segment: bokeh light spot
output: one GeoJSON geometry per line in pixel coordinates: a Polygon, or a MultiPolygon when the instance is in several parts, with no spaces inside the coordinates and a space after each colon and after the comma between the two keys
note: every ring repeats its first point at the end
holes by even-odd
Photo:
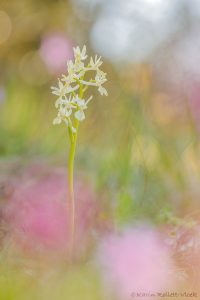
{"type": "Polygon", "coordinates": [[[31,85],[36,86],[40,86],[44,84],[49,80],[49,76],[44,64],[38,52],[36,51],[30,51],[24,55],[20,63],[19,67],[21,75],[21,76],[25,82],[31,85]]]}
{"type": "Polygon", "coordinates": [[[0,44],[1,44],[5,43],[8,39],[11,33],[12,29],[12,25],[11,20],[7,13],[3,12],[5,11],[0,11],[0,44]]]}
{"type": "Polygon", "coordinates": [[[72,44],[70,40],[63,34],[59,32],[57,33],[52,33],[47,35],[42,38],[41,44],[39,52],[41,57],[50,73],[58,73],[64,71],[66,67],[66,62],[73,57],[72,46],[72,44]]]}

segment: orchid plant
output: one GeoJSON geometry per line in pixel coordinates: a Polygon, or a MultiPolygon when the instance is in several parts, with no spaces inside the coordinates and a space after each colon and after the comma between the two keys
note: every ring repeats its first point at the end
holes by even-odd
{"type": "Polygon", "coordinates": [[[97,87],[100,94],[107,96],[107,91],[103,85],[107,80],[105,71],[104,73],[100,68],[103,62],[102,63],[101,57],[96,56],[90,58],[89,63],[84,63],[88,57],[86,51],[86,45],[81,50],[79,47],[73,48],[74,54],[74,61],[70,60],[67,63],[67,75],[63,74],[58,80],[58,87],[51,87],[52,91],[57,97],[55,104],[58,112],[56,117],[53,121],[53,124],[60,124],[63,122],[67,127],[70,140],[70,149],[68,161],[68,170],[69,206],[69,218],[70,240],[70,252],[72,255],[74,242],[75,224],[75,212],[74,189],[74,161],[77,138],[79,123],[85,119],[85,111],[88,107],[89,102],[94,98],[91,94],[87,99],[83,96],[89,87],[97,87]],[[92,78],[86,80],[86,74],[93,74],[92,78]]]}

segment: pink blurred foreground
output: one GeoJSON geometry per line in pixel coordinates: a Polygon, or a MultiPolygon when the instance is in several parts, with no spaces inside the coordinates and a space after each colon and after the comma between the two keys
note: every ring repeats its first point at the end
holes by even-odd
{"type": "Polygon", "coordinates": [[[115,296],[119,295],[119,298],[124,300],[133,297],[135,299],[152,299],[152,297],[145,296],[144,298],[141,296],[137,298],[136,293],[155,293],[162,292],[172,286],[173,282],[172,276],[174,269],[173,263],[169,249],[163,244],[160,233],[152,229],[142,228],[129,228],[121,234],[115,234],[108,236],[104,240],[100,249],[99,261],[101,266],[107,289],[107,291],[115,296]]]}
{"type": "MultiPolygon", "coordinates": [[[[63,169],[44,170],[40,167],[34,166],[25,171],[21,178],[15,179],[13,186],[14,190],[7,202],[4,211],[4,216],[5,222],[9,227],[9,234],[14,244],[29,255],[46,255],[55,254],[56,256],[60,254],[66,255],[66,251],[68,243],[67,208],[67,180],[66,173],[63,169]]],[[[91,237],[91,233],[95,228],[95,221],[97,213],[97,204],[95,195],[90,186],[79,179],[75,184],[76,210],[76,230],[75,247],[79,254],[84,252],[91,237]]]]}

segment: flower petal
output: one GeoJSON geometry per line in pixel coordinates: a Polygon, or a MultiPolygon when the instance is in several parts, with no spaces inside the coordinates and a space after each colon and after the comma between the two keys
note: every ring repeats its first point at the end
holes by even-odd
{"type": "Polygon", "coordinates": [[[85,119],[85,115],[83,111],[81,110],[79,110],[75,112],[75,118],[80,121],[83,121],[85,119]]]}
{"type": "Polygon", "coordinates": [[[98,90],[101,95],[104,96],[102,95],[108,96],[108,92],[107,91],[104,87],[100,86],[99,86],[98,90]]]}

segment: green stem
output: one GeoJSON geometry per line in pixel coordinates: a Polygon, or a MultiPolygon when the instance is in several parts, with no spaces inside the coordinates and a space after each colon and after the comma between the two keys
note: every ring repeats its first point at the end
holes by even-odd
{"type": "Polygon", "coordinates": [[[75,122],[75,126],[76,132],[74,133],[70,132],[70,139],[71,143],[70,148],[68,163],[68,179],[69,199],[69,211],[68,209],[69,217],[69,255],[71,260],[72,258],[74,247],[75,225],[75,209],[74,190],[74,161],[76,146],[78,129],[78,125],[79,123],[77,119],[75,122]]]}
{"type": "MultiPolygon", "coordinates": [[[[74,247],[75,233],[75,210],[74,189],[74,162],[76,146],[78,130],[79,122],[76,118],[75,121],[74,127],[76,131],[73,133],[71,127],[68,127],[69,129],[70,143],[71,141],[70,148],[68,164],[68,178],[69,198],[69,212],[68,210],[69,216],[69,236],[70,234],[69,243],[69,257],[71,261],[73,258],[74,247]]],[[[82,98],[83,94],[83,86],[80,82],[79,97],[82,98]]]]}

